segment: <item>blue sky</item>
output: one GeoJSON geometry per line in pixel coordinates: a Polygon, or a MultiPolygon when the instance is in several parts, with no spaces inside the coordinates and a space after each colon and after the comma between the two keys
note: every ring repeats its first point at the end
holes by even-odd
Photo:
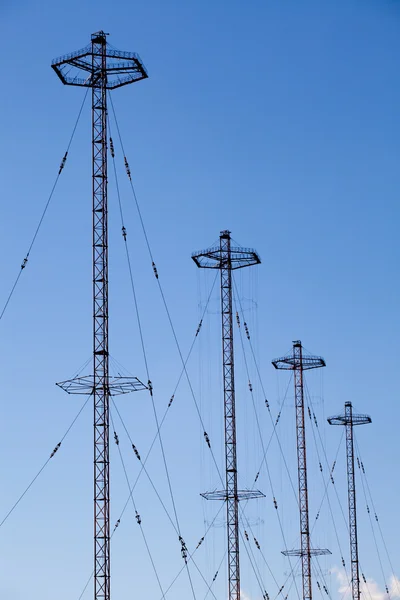
{"type": "MultiPolygon", "coordinates": [[[[400,4],[392,0],[300,0],[169,2],[70,2],[66,5],[45,2],[1,2],[3,92],[0,98],[1,123],[2,217],[0,224],[0,303],[4,302],[24,256],[55,177],[82,100],[82,90],[63,87],[49,66],[53,58],[88,44],[92,32],[103,28],[116,48],[138,52],[149,71],[149,80],[115,91],[113,98],[153,252],[183,352],[190,346],[212,280],[207,274],[197,272],[190,253],[212,244],[227,227],[236,241],[259,250],[263,264],[238,277],[238,290],[248,315],[261,372],[274,416],[283,400],[288,378],[273,371],[269,361],[289,350],[293,339],[301,339],[307,349],[326,358],[327,369],[310,377],[309,386],[321,428],[326,417],[342,411],[346,400],[352,401],[357,411],[371,414],[374,423],[356,433],[393,566],[399,565],[396,499],[400,491],[395,469],[398,450],[397,353],[399,335],[398,230],[399,101],[398,66],[400,4]]],[[[2,418],[0,442],[0,516],[4,515],[46,459],[78,411],[81,398],[63,395],[53,384],[72,375],[91,354],[90,108],[87,104],[53,200],[30,259],[0,327],[0,357],[3,371],[2,418]]],[[[92,567],[92,499],[91,414],[88,408],[27,496],[0,530],[0,595],[11,600],[28,593],[33,600],[78,598],[92,567]]],[[[199,500],[199,492],[218,485],[187,385],[181,384],[163,434],[184,537],[193,548],[218,509],[199,500]]],[[[180,373],[179,359],[158,292],[121,163],[121,188],[151,374],[161,415],[180,373]]],[[[110,260],[111,354],[135,375],[145,378],[121,236],[115,187],[110,176],[110,260]]],[[[222,467],[222,422],[218,298],[217,288],[189,369],[204,419],[222,467]]],[[[128,592],[161,598],[130,509],[113,542],[113,597],[125,597],[128,592]]],[[[143,479],[137,489],[137,501],[164,587],[180,567],[179,544],[148,483],[143,479]]],[[[252,407],[248,401],[247,378],[238,338],[237,361],[239,460],[242,486],[251,485],[262,453],[252,407]]],[[[280,553],[283,547],[265,471],[259,484],[268,497],[247,510],[279,583],[288,569],[280,553]]],[[[156,431],[147,397],[138,395],[118,401],[132,436],[144,453],[156,431]]],[[[269,458],[285,534],[292,545],[296,543],[298,518],[276,443],[269,458]]],[[[366,575],[383,588],[383,580],[360,488],[360,558],[366,575]]],[[[198,562],[209,581],[224,553],[223,528],[213,526],[198,562]]],[[[282,444],[295,482],[294,417],[290,390],[280,425],[282,444]]],[[[315,544],[332,547],[332,557],[320,563],[326,572],[341,563],[328,513],[315,533],[315,544]]],[[[113,446],[113,523],[128,493],[117,453],[113,446]]],[[[314,515],[323,490],[310,431],[311,511],[314,515]]],[[[148,468],[161,494],[169,501],[160,451],[154,450],[148,468]]],[[[255,369],[250,366],[257,408],[266,440],[271,431],[255,369]]],[[[243,593],[251,599],[262,597],[244,552],[243,593]]],[[[343,446],[335,475],[344,509],[347,503],[343,446]]],[[[322,431],[330,461],[336,453],[341,432],[325,427],[322,431]]],[[[169,593],[180,599],[190,592],[184,576],[169,593]]],[[[338,576],[325,575],[333,598],[340,598],[338,576]]],[[[132,479],[138,471],[125,439],[126,459],[132,479]]],[[[261,560],[266,587],[272,600],[277,591],[261,560]]],[[[346,532],[336,505],[338,530],[347,556],[346,532]]],[[[225,595],[224,573],[217,582],[216,595],[225,595]]],[[[197,579],[198,599],[206,595],[204,584],[197,579]]],[[[383,555],[385,578],[392,573],[383,555]]]]}

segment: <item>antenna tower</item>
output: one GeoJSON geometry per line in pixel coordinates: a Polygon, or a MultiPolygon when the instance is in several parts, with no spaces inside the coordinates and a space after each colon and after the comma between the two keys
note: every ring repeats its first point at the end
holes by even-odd
{"type": "Polygon", "coordinates": [[[226,490],[210,492],[202,494],[205,499],[224,500],[227,504],[228,571],[229,600],[240,600],[239,530],[238,525],[238,503],[240,499],[247,499],[263,497],[262,493],[256,490],[238,490],[237,477],[236,430],[235,401],[234,362],[232,299],[232,271],[237,269],[259,264],[261,261],[257,253],[252,249],[231,246],[231,240],[230,231],[221,231],[219,247],[213,247],[193,254],[192,258],[199,268],[219,269],[221,273],[221,300],[224,401],[225,441],[226,490]]]}
{"type": "Polygon", "coordinates": [[[283,551],[284,556],[300,556],[302,565],[302,576],[303,600],[312,600],[311,556],[330,554],[328,549],[311,549],[309,523],[308,494],[306,453],[306,442],[304,408],[304,398],[303,371],[327,366],[323,357],[304,355],[301,341],[294,341],[292,353],[271,362],[276,369],[287,370],[292,370],[294,374],[295,402],[296,412],[296,429],[298,472],[299,503],[300,519],[300,533],[301,549],[283,551]]]}
{"type": "Polygon", "coordinates": [[[358,549],[357,524],[356,511],[356,491],[355,480],[354,457],[353,426],[372,423],[371,419],[368,415],[358,414],[353,414],[352,406],[352,402],[345,402],[345,414],[328,418],[329,425],[341,425],[346,427],[346,447],[347,469],[348,491],[349,524],[350,544],[352,596],[353,600],[360,600],[360,587],[359,572],[358,549]]]}
{"type": "Polygon", "coordinates": [[[93,260],[93,374],[56,384],[69,393],[92,394],[94,403],[94,600],[110,600],[110,520],[109,465],[109,397],[115,395],[147,388],[137,378],[113,377],[109,376],[108,313],[108,215],[107,192],[107,91],[147,78],[146,70],[137,54],[115,50],[107,44],[106,33],[100,31],[91,35],[91,43],[85,48],[54,60],[51,65],[63,84],[84,87],[92,89],[92,134],[93,260]]]}

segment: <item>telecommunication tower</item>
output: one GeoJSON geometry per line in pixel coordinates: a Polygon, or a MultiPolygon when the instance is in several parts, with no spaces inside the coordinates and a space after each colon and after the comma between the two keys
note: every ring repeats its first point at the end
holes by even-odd
{"type": "Polygon", "coordinates": [[[282,551],[285,556],[301,556],[303,600],[312,600],[311,556],[330,554],[329,550],[311,548],[310,540],[308,494],[306,448],[306,439],[304,409],[304,390],[303,371],[327,366],[325,360],[321,357],[304,354],[301,341],[293,341],[293,352],[271,362],[276,369],[287,370],[292,370],[294,375],[296,418],[297,457],[298,467],[299,510],[300,514],[300,537],[301,545],[300,549],[282,551]]]}
{"type": "Polygon", "coordinates": [[[107,44],[106,33],[100,31],[91,35],[91,43],[82,49],[54,60],[51,65],[63,84],[88,88],[92,88],[92,175],[93,295],[93,374],[56,384],[69,393],[92,394],[94,404],[94,600],[110,600],[110,502],[109,479],[109,400],[111,395],[122,394],[147,388],[137,378],[111,377],[109,373],[108,290],[108,214],[107,189],[107,91],[147,78],[147,73],[138,55],[113,49],[107,44]]]}
{"type": "Polygon", "coordinates": [[[368,424],[372,422],[371,418],[367,415],[361,414],[353,414],[352,406],[352,402],[345,402],[345,414],[328,418],[329,425],[341,425],[346,427],[346,448],[347,470],[348,492],[349,525],[350,545],[351,567],[351,574],[352,596],[353,600],[360,600],[360,587],[359,572],[358,549],[356,506],[356,491],[355,480],[354,457],[353,426],[358,425],[368,424]]]}
{"type": "Polygon", "coordinates": [[[232,247],[230,231],[225,230],[220,233],[220,245],[192,254],[192,259],[199,268],[219,269],[221,273],[222,352],[223,358],[225,446],[226,490],[203,493],[203,498],[226,501],[227,505],[228,570],[229,600],[240,600],[240,571],[239,548],[238,509],[238,500],[263,497],[262,493],[256,490],[238,490],[237,473],[235,397],[234,362],[233,325],[232,300],[232,271],[238,269],[258,264],[262,261],[254,250],[240,247],[232,247]]]}

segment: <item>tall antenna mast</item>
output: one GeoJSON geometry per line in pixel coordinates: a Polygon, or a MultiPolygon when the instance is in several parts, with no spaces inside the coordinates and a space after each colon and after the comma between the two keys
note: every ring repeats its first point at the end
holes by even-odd
{"type": "Polygon", "coordinates": [[[372,422],[371,418],[367,415],[359,414],[353,414],[352,406],[352,402],[345,402],[345,414],[328,418],[329,425],[341,425],[346,427],[346,447],[347,469],[348,492],[349,525],[350,545],[351,567],[351,574],[352,596],[353,600],[360,600],[360,585],[359,572],[358,549],[357,524],[356,507],[356,491],[355,480],[354,457],[353,426],[358,425],[368,424],[372,422]]]}
{"type": "Polygon", "coordinates": [[[286,370],[292,370],[294,374],[295,402],[296,412],[296,429],[298,472],[299,503],[300,519],[300,536],[301,546],[299,550],[286,550],[282,553],[287,556],[300,556],[302,565],[302,576],[303,600],[312,600],[311,556],[330,554],[328,549],[312,549],[310,542],[308,492],[306,450],[306,439],[304,409],[304,390],[303,371],[327,366],[323,358],[304,354],[301,341],[293,341],[293,353],[272,361],[273,366],[277,369],[286,370]]]}
{"type": "Polygon", "coordinates": [[[227,504],[228,571],[229,600],[240,600],[240,572],[239,549],[238,511],[238,503],[240,499],[246,499],[262,497],[262,493],[256,490],[238,490],[237,475],[236,430],[235,400],[234,361],[232,298],[232,270],[260,264],[261,260],[256,252],[250,249],[231,246],[231,240],[230,231],[225,230],[220,233],[220,246],[211,248],[193,254],[192,258],[199,268],[206,268],[219,269],[221,273],[221,300],[224,401],[226,490],[201,494],[207,499],[226,500],[227,504]]]}
{"type": "Polygon", "coordinates": [[[141,60],[136,54],[114,50],[108,46],[105,33],[100,31],[91,35],[91,44],[80,50],[53,61],[51,66],[64,84],[92,88],[92,144],[93,238],[93,375],[62,382],[57,385],[69,393],[93,394],[94,403],[94,600],[110,600],[110,523],[109,460],[109,396],[146,388],[137,378],[109,377],[108,316],[108,227],[107,180],[107,91],[146,78],[147,74],[141,60]]]}

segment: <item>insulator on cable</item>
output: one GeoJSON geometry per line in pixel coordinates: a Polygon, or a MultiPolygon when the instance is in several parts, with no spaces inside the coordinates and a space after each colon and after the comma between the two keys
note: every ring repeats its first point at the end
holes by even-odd
{"type": "Polygon", "coordinates": [[[308,411],[308,414],[311,421],[312,415],[311,417],[311,412],[310,407],[307,407],[308,411]]]}
{"type": "Polygon", "coordinates": [[[149,379],[147,384],[151,396],[153,396],[153,388],[152,383],[149,379]]]}
{"type": "Polygon", "coordinates": [[[378,517],[376,513],[375,513],[374,514],[376,522],[380,521],[378,519],[378,517]]]}
{"type": "Polygon", "coordinates": [[[127,232],[125,226],[122,226],[122,235],[125,241],[126,241],[127,236],[127,232]]]}
{"type": "Polygon", "coordinates": [[[279,590],[278,594],[279,594],[283,591],[284,587],[284,586],[283,584],[279,590]]]}
{"type": "Polygon", "coordinates": [[[386,593],[389,594],[389,590],[387,585],[385,585],[386,593]]]}
{"type": "Polygon", "coordinates": [[[59,442],[54,449],[51,454],[50,457],[51,458],[53,457],[60,447],[61,446],[61,442],[59,442]]]}
{"type": "Polygon", "coordinates": [[[173,394],[170,399],[170,400],[168,404],[168,408],[171,406],[174,399],[174,394],[173,394]]]}
{"type": "Polygon", "coordinates": [[[238,327],[240,328],[240,320],[238,312],[236,312],[236,319],[238,327]]]}
{"type": "Polygon", "coordinates": [[[117,446],[119,445],[119,439],[117,434],[114,430],[114,440],[117,446]]]}
{"type": "Polygon", "coordinates": [[[207,432],[204,431],[203,435],[204,435],[205,440],[209,448],[211,449],[211,446],[209,437],[207,433],[207,432]]]}
{"type": "Polygon", "coordinates": [[[155,264],[153,260],[152,265],[155,277],[156,277],[157,280],[159,276],[158,277],[158,272],[155,264]]]}
{"type": "Polygon", "coordinates": [[[323,468],[321,462],[319,462],[319,467],[321,474],[323,472],[323,468]]]}
{"type": "Polygon", "coordinates": [[[250,340],[250,336],[248,327],[246,322],[244,322],[244,327],[246,335],[248,339],[249,340],[250,340]]]}
{"type": "Polygon", "coordinates": [[[60,175],[65,165],[67,158],[68,152],[67,150],[61,162],[59,169],[58,175],[60,175]]]}
{"type": "Polygon", "coordinates": [[[260,551],[260,548],[261,550],[260,545],[257,539],[254,537],[254,542],[256,546],[260,551]]]}
{"type": "Polygon", "coordinates": [[[357,457],[357,462],[359,470],[361,468],[360,463],[359,457],[357,457]]]}
{"type": "Polygon", "coordinates": [[[323,588],[326,594],[329,595],[328,589],[327,589],[326,585],[323,585],[323,588]]]}
{"type": "Polygon", "coordinates": [[[247,541],[249,541],[249,537],[248,534],[246,530],[244,530],[244,534],[247,541]]]}
{"type": "Polygon", "coordinates": [[[21,270],[25,268],[28,261],[28,254],[24,259],[21,265],[21,270]]]}
{"type": "Polygon", "coordinates": [[[139,453],[135,445],[132,442],[132,448],[135,454],[139,461],[141,460],[140,454],[139,453]]]}
{"type": "Polygon", "coordinates": [[[124,155],[124,161],[127,174],[130,180],[131,180],[131,173],[128,162],[126,157],[124,155]]]}
{"type": "Polygon", "coordinates": [[[266,590],[264,590],[263,597],[264,600],[269,600],[269,595],[266,590]]]}
{"type": "Polygon", "coordinates": [[[135,510],[135,517],[138,524],[141,525],[141,518],[139,513],[135,510]]]}
{"type": "Polygon", "coordinates": [[[218,571],[217,570],[213,578],[212,582],[214,582],[216,579],[218,575],[218,571]]]}
{"type": "Polygon", "coordinates": [[[342,566],[345,568],[346,566],[345,561],[343,557],[341,557],[342,566]]]}
{"type": "Polygon", "coordinates": [[[196,551],[198,549],[204,540],[204,536],[203,536],[198,543],[196,547],[196,551]]]}
{"type": "Polygon", "coordinates": [[[114,529],[115,530],[120,524],[120,520],[119,518],[115,524],[114,529]]]}
{"type": "Polygon", "coordinates": [[[273,501],[275,509],[278,509],[278,504],[274,496],[273,501]]]}
{"type": "Polygon", "coordinates": [[[268,410],[269,408],[269,403],[267,399],[265,399],[265,404],[267,408],[268,410]]]}
{"type": "Polygon", "coordinates": [[[317,419],[315,415],[315,413],[313,413],[313,417],[314,421],[316,427],[318,428],[318,424],[317,419]]]}
{"type": "Polygon", "coordinates": [[[370,509],[368,504],[366,505],[367,511],[367,513],[370,514],[370,509]]]}
{"type": "Polygon", "coordinates": [[[255,478],[254,483],[256,483],[259,477],[260,473],[259,471],[258,471],[255,478]]]}
{"type": "Polygon", "coordinates": [[[197,337],[201,329],[202,323],[202,319],[201,319],[197,329],[196,332],[195,337],[197,337]]]}
{"type": "Polygon", "coordinates": [[[250,392],[254,391],[253,390],[252,385],[250,381],[249,379],[248,384],[250,392]]]}
{"type": "Polygon", "coordinates": [[[332,473],[330,477],[330,478],[333,485],[334,485],[335,481],[334,483],[334,479],[332,475],[332,473]]]}
{"type": "Polygon", "coordinates": [[[362,460],[361,462],[361,467],[363,474],[365,474],[365,470],[362,460]]]}
{"type": "Polygon", "coordinates": [[[276,419],[275,423],[275,427],[277,425],[280,419],[281,413],[281,411],[279,411],[279,412],[276,419]]]}
{"type": "Polygon", "coordinates": [[[363,572],[362,575],[362,576],[364,583],[368,583],[366,582],[366,578],[363,572]]]}
{"type": "Polygon", "coordinates": [[[187,563],[187,548],[182,536],[179,536],[179,540],[181,544],[181,555],[185,562],[186,565],[187,563]]]}
{"type": "Polygon", "coordinates": [[[336,465],[336,460],[334,460],[331,470],[331,472],[332,474],[334,470],[336,465]]]}
{"type": "Polygon", "coordinates": [[[316,581],[318,589],[320,590],[321,588],[319,581],[317,579],[317,583],[316,581]]]}
{"type": "Polygon", "coordinates": [[[111,135],[110,137],[110,150],[112,158],[116,157],[115,156],[114,147],[113,141],[111,135]]]}
{"type": "Polygon", "coordinates": [[[320,516],[320,512],[318,510],[315,520],[318,520],[319,516],[320,516]]]}

